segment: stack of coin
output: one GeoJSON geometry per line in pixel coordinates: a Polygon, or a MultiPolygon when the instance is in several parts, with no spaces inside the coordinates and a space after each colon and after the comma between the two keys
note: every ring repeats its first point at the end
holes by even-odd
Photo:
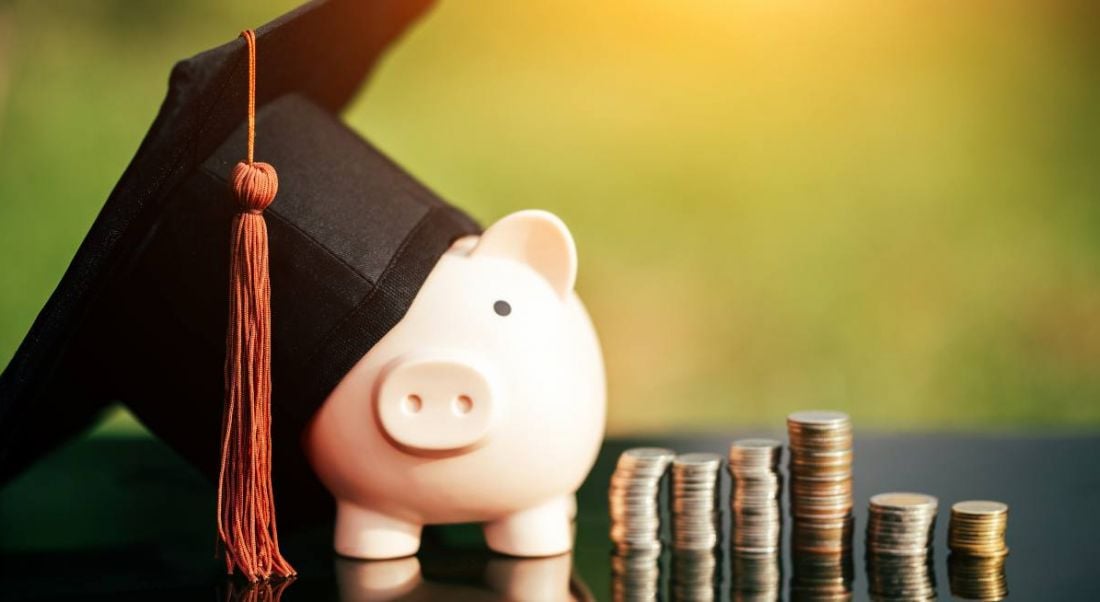
{"type": "Polygon", "coordinates": [[[927,599],[935,597],[935,580],[930,562],[932,541],[938,506],[936,497],[917,493],[885,493],[871,497],[867,530],[867,562],[869,589],[872,597],[916,599],[927,599]]]}
{"type": "Polygon", "coordinates": [[[714,550],[674,550],[671,561],[670,600],[677,600],[697,602],[717,599],[716,583],[715,579],[717,563],[714,550]]]}
{"type": "Polygon", "coordinates": [[[949,528],[949,546],[952,551],[975,556],[992,557],[1002,557],[1009,553],[1005,541],[1008,513],[1008,506],[1000,502],[975,500],[959,502],[952,506],[949,528]]]}
{"type": "Polygon", "coordinates": [[[950,589],[953,596],[964,599],[988,601],[997,601],[1008,597],[1008,590],[1005,569],[1005,556],[974,556],[963,553],[953,552],[948,559],[950,589]]]}
{"type": "Polygon", "coordinates": [[[612,574],[612,599],[617,602],[658,600],[661,596],[660,570],[661,547],[647,550],[616,551],[611,560],[612,574]]]}
{"type": "Polygon", "coordinates": [[[949,559],[949,574],[952,593],[961,598],[981,600],[1001,600],[1008,595],[1005,573],[1005,560],[1009,551],[1005,541],[1008,515],[1008,506],[1000,502],[975,500],[953,504],[949,526],[948,543],[952,553],[949,559]]]}
{"type": "Polygon", "coordinates": [[[657,448],[636,448],[625,451],[619,458],[609,489],[609,505],[611,517],[610,537],[619,552],[660,550],[660,511],[658,498],[660,490],[661,479],[675,455],[671,450],[657,448]]]}
{"type": "Polygon", "coordinates": [[[792,546],[797,551],[820,553],[841,553],[851,548],[851,534],[854,522],[852,514],[852,426],[849,418],[845,413],[828,411],[803,411],[788,415],[790,491],[790,511],[794,520],[792,546]]]}
{"type": "Polygon", "coordinates": [[[747,602],[774,602],[780,598],[781,578],[780,556],[778,552],[770,554],[746,554],[735,551],[731,553],[732,599],[747,602]]]}
{"type": "Polygon", "coordinates": [[[930,552],[938,508],[938,500],[932,496],[916,493],[884,493],[873,496],[870,500],[866,542],[868,553],[889,556],[927,556],[930,552]]]}
{"type": "Polygon", "coordinates": [[[780,545],[782,521],[779,501],[782,489],[782,478],[779,473],[779,465],[782,453],[782,443],[771,439],[744,439],[733,442],[729,452],[729,470],[731,475],[732,547],[734,553],[771,555],[777,553],[780,545]]]}
{"type": "Polygon", "coordinates": [[[684,551],[709,551],[718,544],[719,516],[717,504],[718,475],[722,462],[721,456],[707,453],[690,453],[677,456],[672,463],[672,483],[671,492],[673,549],[684,551]]]}

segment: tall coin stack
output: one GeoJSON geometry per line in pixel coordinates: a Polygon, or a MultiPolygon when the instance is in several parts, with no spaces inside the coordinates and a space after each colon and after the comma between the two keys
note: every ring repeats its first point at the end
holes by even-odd
{"type": "Polygon", "coordinates": [[[952,552],[948,562],[951,591],[956,597],[979,600],[1002,600],[1008,595],[1005,573],[1005,561],[1008,551],[1005,541],[1008,513],[1007,504],[991,501],[963,501],[955,504],[952,508],[948,539],[952,552]]]}
{"type": "Polygon", "coordinates": [[[731,547],[734,553],[765,555],[777,554],[779,549],[782,523],[780,503],[782,488],[782,478],[778,472],[782,451],[782,442],[770,439],[743,439],[734,442],[729,449],[729,469],[731,476],[731,504],[733,533],[731,547]]]}
{"type": "Polygon", "coordinates": [[[778,471],[782,453],[782,442],[770,439],[743,439],[733,442],[729,451],[729,470],[731,477],[731,512],[732,534],[731,542],[732,588],[737,600],[777,600],[781,585],[781,575],[779,554],[782,528],[782,516],[780,498],[782,491],[782,478],[778,471]]]}
{"type": "Polygon", "coordinates": [[[658,498],[661,480],[675,454],[670,450],[659,448],[635,448],[623,452],[620,456],[609,487],[609,504],[611,519],[610,537],[618,552],[660,550],[660,511],[658,498]]]}
{"type": "Polygon", "coordinates": [[[722,462],[721,456],[707,453],[690,453],[676,456],[671,466],[672,482],[671,492],[673,549],[680,551],[710,551],[719,543],[719,514],[717,506],[718,475],[722,462]]]}
{"type": "Polygon", "coordinates": [[[867,565],[870,594],[875,597],[915,599],[930,599],[936,596],[934,575],[930,561],[938,504],[936,497],[917,493],[885,493],[871,497],[867,530],[867,565]]]}
{"type": "Polygon", "coordinates": [[[675,455],[671,450],[660,448],[633,448],[620,455],[609,489],[609,504],[611,519],[610,537],[616,547],[612,560],[612,591],[614,600],[657,600],[660,594],[660,576],[659,561],[661,553],[659,496],[662,478],[675,455]]]}
{"type": "Polygon", "coordinates": [[[852,513],[852,451],[853,435],[851,421],[845,413],[830,411],[803,411],[790,414],[787,420],[789,437],[790,509],[793,520],[792,548],[796,551],[815,553],[841,553],[850,550],[854,521],[852,513]]]}

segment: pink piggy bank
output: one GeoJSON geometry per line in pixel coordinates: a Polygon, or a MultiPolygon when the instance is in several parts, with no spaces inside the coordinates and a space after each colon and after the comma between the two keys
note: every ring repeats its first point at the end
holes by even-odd
{"type": "Polygon", "coordinates": [[[528,210],[506,216],[477,237],[460,238],[438,261],[403,319],[360,360],[328,397],[305,433],[305,449],[315,472],[337,500],[335,551],[344,556],[368,559],[396,558],[417,553],[423,524],[482,523],[489,548],[512,556],[548,556],[572,549],[575,493],[593,465],[604,432],[606,397],[604,369],[598,340],[588,314],[574,291],[577,261],[573,237],[559,218],[544,211],[528,210]]]}

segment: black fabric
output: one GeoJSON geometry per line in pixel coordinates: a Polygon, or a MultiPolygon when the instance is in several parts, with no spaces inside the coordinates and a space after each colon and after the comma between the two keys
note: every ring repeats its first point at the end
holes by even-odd
{"type": "MultiPolygon", "coordinates": [[[[122,400],[150,429],[207,474],[216,477],[228,295],[229,228],[234,208],[226,181],[231,169],[245,154],[246,60],[243,41],[237,40],[175,66],[168,95],[146,139],[101,212],[61,282],[0,379],[0,484],[88,423],[110,400],[122,400]]],[[[335,117],[388,43],[426,6],[426,2],[336,0],[312,3],[258,30],[257,158],[277,167],[280,191],[266,214],[270,237],[273,335],[273,410],[275,486],[281,521],[315,515],[328,502],[300,453],[300,433],[318,406],[353,364],[401,319],[431,268],[454,239],[477,231],[476,223],[440,199],[348,129],[335,117]]]]}

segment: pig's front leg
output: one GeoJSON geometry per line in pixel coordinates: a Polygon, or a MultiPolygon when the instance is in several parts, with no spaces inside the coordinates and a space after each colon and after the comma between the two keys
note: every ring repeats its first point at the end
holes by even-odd
{"type": "Polygon", "coordinates": [[[565,553],[572,549],[573,534],[571,520],[571,512],[575,512],[575,499],[572,494],[555,498],[541,505],[521,511],[486,524],[483,529],[488,546],[494,551],[512,556],[525,557],[549,556],[565,553]]]}
{"type": "Polygon", "coordinates": [[[337,553],[347,557],[365,559],[387,559],[411,556],[417,552],[420,544],[422,525],[411,523],[388,516],[369,509],[340,501],[337,507],[334,547],[337,553]]]}

